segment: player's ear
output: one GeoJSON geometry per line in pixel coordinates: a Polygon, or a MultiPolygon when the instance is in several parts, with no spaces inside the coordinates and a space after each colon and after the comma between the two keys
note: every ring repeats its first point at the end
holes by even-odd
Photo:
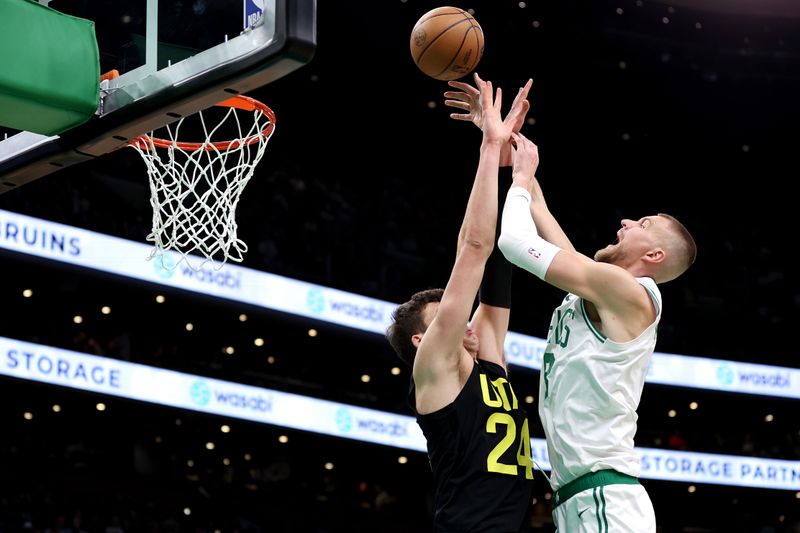
{"type": "Polygon", "coordinates": [[[655,248],[649,251],[645,254],[644,259],[648,262],[654,264],[659,264],[663,262],[666,258],[666,253],[661,247],[655,248]]]}
{"type": "Polygon", "coordinates": [[[418,348],[421,342],[423,335],[424,334],[416,334],[411,337],[413,347],[418,348]]]}

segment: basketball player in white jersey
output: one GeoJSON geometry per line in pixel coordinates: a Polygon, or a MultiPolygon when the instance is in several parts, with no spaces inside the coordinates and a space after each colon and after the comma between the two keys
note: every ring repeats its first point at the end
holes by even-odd
{"type": "MultiPolygon", "coordinates": [[[[599,532],[656,533],[654,508],[644,488],[639,483],[640,462],[634,450],[638,406],[648,367],[654,348],[663,304],[657,284],[678,278],[695,261],[696,245],[691,235],[679,221],[664,213],[634,220],[623,219],[614,242],[595,253],[594,260],[577,252],[547,207],[533,169],[516,167],[503,211],[499,246],[507,260],[568,293],[552,315],[540,379],[539,412],[546,436],[550,463],[555,524],[560,533],[599,532]]],[[[517,150],[537,150],[536,146],[522,135],[512,134],[517,150]]]]}

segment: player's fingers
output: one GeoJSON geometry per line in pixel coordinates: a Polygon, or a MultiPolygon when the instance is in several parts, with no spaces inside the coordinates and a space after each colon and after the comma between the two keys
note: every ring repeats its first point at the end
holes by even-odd
{"type": "Polygon", "coordinates": [[[522,115],[526,114],[531,104],[527,100],[527,96],[533,80],[529,78],[528,82],[524,86],[520,88],[517,94],[507,117],[517,119],[522,115]]]}
{"type": "Polygon", "coordinates": [[[529,110],[530,108],[530,102],[526,99],[527,100],[522,100],[520,104],[519,105],[518,111],[516,114],[516,118],[520,118],[525,116],[529,110]]]}
{"type": "Polygon", "coordinates": [[[520,100],[525,98],[527,94],[523,92],[523,88],[520,88],[515,96],[515,98],[513,102],[512,103],[512,108],[517,105],[520,100]]]}
{"type": "Polygon", "coordinates": [[[532,144],[529,139],[522,134],[517,132],[512,132],[512,136],[517,143],[517,147],[526,151],[530,149],[532,144]]]}
{"type": "Polygon", "coordinates": [[[526,137],[524,137],[525,141],[526,150],[532,154],[537,154],[538,152],[538,148],[531,140],[526,137]]]}
{"type": "Polygon", "coordinates": [[[491,82],[480,80],[481,94],[481,98],[482,104],[485,108],[492,104],[493,92],[492,86],[491,82]]]}
{"type": "Polygon", "coordinates": [[[529,79],[526,83],[521,89],[521,94],[525,94],[524,95],[523,97],[527,97],[527,95],[532,85],[532,78],[529,78],[529,79]]]}
{"type": "Polygon", "coordinates": [[[463,114],[457,113],[451,113],[449,117],[458,120],[466,121],[470,121],[471,119],[470,115],[463,114]]]}
{"type": "Polygon", "coordinates": [[[506,118],[507,121],[513,121],[518,119],[526,114],[529,109],[530,104],[527,99],[516,99],[513,105],[506,118]]]}
{"type": "Polygon", "coordinates": [[[444,103],[447,106],[453,107],[470,111],[471,107],[469,103],[459,101],[455,100],[445,100],[444,103]]]}
{"type": "Polygon", "coordinates": [[[455,99],[460,100],[466,102],[470,101],[474,98],[462,92],[447,91],[442,94],[449,99],[455,99]]]}

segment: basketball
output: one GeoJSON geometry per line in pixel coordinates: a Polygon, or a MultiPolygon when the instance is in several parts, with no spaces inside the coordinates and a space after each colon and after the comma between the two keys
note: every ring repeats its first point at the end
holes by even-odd
{"type": "Polygon", "coordinates": [[[469,74],[478,64],[484,51],[484,37],[482,29],[474,17],[469,13],[457,7],[438,7],[424,14],[416,23],[411,33],[410,45],[412,58],[422,72],[436,80],[454,80],[469,74]]]}

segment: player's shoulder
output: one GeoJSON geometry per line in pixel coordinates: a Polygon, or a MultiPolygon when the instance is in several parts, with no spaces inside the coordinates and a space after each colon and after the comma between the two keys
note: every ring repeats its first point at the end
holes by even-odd
{"type": "Polygon", "coordinates": [[[647,277],[636,277],[635,279],[646,291],[648,295],[655,305],[657,314],[660,315],[663,304],[662,296],[659,287],[653,278],[647,277]]]}
{"type": "Polygon", "coordinates": [[[475,361],[475,367],[474,371],[477,371],[486,374],[491,377],[497,377],[508,378],[507,368],[501,364],[478,357],[475,361]]]}

